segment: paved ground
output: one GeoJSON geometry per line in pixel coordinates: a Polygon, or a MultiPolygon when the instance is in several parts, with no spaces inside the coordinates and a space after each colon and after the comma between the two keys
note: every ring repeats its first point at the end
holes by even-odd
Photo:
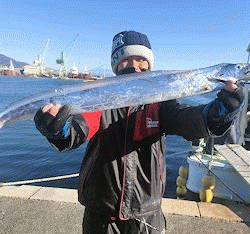
{"type": "MultiPolygon", "coordinates": [[[[81,226],[84,209],[77,201],[77,191],[72,189],[50,188],[23,185],[25,186],[16,186],[0,187],[0,234],[48,234],[81,234],[81,226]]],[[[222,234],[241,233],[250,234],[250,207],[240,204],[229,202],[224,204],[210,203],[202,203],[194,201],[171,199],[164,198],[162,207],[167,221],[167,229],[166,233],[177,234],[203,234],[201,233],[222,234]]]]}

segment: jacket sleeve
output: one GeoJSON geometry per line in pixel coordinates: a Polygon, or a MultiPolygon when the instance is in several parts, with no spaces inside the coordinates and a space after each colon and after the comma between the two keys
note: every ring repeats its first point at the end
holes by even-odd
{"type": "Polygon", "coordinates": [[[239,86],[234,92],[230,92],[224,89],[223,89],[217,94],[217,98],[205,106],[203,113],[206,124],[207,125],[210,132],[210,135],[213,135],[220,136],[224,134],[234,122],[235,119],[246,103],[246,95],[244,94],[244,90],[242,86],[239,86]]]}
{"type": "Polygon", "coordinates": [[[61,151],[65,151],[73,149],[78,147],[88,139],[92,138],[99,129],[100,125],[101,112],[94,112],[92,113],[86,113],[75,115],[72,116],[72,119],[70,127],[70,136],[65,139],[51,139],[47,138],[50,143],[58,150],[61,151]]]}
{"type": "Polygon", "coordinates": [[[167,134],[173,135],[177,135],[181,136],[190,141],[208,136],[208,132],[206,124],[203,117],[203,113],[204,105],[202,105],[195,107],[183,104],[176,100],[167,101],[162,103],[160,109],[160,123],[161,131],[167,134]]]}

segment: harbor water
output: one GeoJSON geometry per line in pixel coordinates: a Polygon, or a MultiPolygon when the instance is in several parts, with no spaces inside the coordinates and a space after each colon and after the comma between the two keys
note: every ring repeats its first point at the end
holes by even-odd
{"type": "MultiPolygon", "coordinates": [[[[81,161],[86,147],[86,143],[74,150],[66,152],[57,152],[38,131],[35,127],[33,120],[30,120],[17,123],[0,129],[0,183],[38,179],[78,173],[80,168],[81,161]]],[[[81,80],[69,80],[45,78],[10,77],[4,76],[0,76],[0,110],[2,111],[8,105],[22,98],[30,95],[48,90],[64,85],[84,82],[81,80]]],[[[178,170],[187,156],[187,152],[191,147],[191,143],[181,137],[175,136],[167,136],[166,140],[167,144],[166,158],[167,162],[167,171],[166,188],[164,197],[176,198],[176,187],[175,182],[178,175],[178,170]]],[[[32,185],[49,186],[74,189],[78,187],[78,177],[52,181],[35,183],[32,185]]]]}

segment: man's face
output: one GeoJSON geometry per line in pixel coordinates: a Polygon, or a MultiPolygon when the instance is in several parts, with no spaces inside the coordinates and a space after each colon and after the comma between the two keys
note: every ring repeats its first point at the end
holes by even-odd
{"type": "Polygon", "coordinates": [[[143,70],[147,70],[149,69],[149,65],[148,61],[144,58],[140,56],[131,56],[125,59],[120,62],[117,68],[118,73],[125,69],[134,68],[135,72],[142,72],[143,70]]]}

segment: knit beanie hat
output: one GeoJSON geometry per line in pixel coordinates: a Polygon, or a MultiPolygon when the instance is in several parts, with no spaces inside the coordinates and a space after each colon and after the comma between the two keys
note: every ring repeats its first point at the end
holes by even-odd
{"type": "Polygon", "coordinates": [[[117,67],[120,62],[130,56],[140,56],[144,58],[148,61],[149,65],[149,69],[152,70],[154,59],[150,43],[146,35],[138,32],[132,31],[123,31],[114,36],[113,41],[111,59],[111,66],[114,73],[117,74],[117,67]]]}

